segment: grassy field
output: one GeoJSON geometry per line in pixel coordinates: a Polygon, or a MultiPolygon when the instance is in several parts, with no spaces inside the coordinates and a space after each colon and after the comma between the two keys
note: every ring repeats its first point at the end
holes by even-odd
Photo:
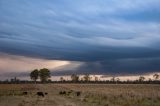
{"type": "Polygon", "coordinates": [[[118,84],[67,84],[0,84],[0,106],[160,106],[160,85],[144,85],[139,84],[135,85],[127,84],[122,85],[118,84]],[[37,95],[37,92],[40,92],[49,93],[43,97],[37,95]],[[27,92],[26,96],[22,93],[27,92]],[[77,92],[80,92],[80,95],[77,95],[77,92]]]}

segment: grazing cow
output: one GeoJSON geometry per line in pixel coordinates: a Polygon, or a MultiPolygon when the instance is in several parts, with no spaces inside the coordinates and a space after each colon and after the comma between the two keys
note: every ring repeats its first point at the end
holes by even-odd
{"type": "Polygon", "coordinates": [[[43,92],[37,92],[37,95],[40,96],[44,97],[45,96],[43,92]]]}
{"type": "Polygon", "coordinates": [[[59,93],[61,96],[62,92],[62,91],[60,91],[59,93]]]}
{"type": "Polygon", "coordinates": [[[27,95],[29,93],[27,92],[23,92],[22,95],[27,95]]]}
{"type": "Polygon", "coordinates": [[[71,90],[67,92],[68,97],[73,91],[71,90]]]}
{"type": "Polygon", "coordinates": [[[66,93],[66,91],[60,91],[59,94],[61,95],[65,95],[66,93]]]}
{"type": "Polygon", "coordinates": [[[67,94],[70,94],[74,91],[72,90],[71,90],[67,92],[69,93],[67,94]]]}
{"type": "Polygon", "coordinates": [[[80,93],[82,92],[78,91],[74,93],[76,93],[76,96],[80,96],[82,94],[80,93]]]}

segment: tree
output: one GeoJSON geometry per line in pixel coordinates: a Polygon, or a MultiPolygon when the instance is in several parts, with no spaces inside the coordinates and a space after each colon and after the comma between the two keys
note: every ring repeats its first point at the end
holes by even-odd
{"type": "Polygon", "coordinates": [[[90,79],[91,79],[89,74],[86,74],[86,76],[85,74],[83,78],[85,79],[83,80],[87,82],[90,81],[90,79]]]}
{"type": "Polygon", "coordinates": [[[79,76],[75,74],[72,74],[71,76],[71,80],[74,82],[78,82],[79,80],[79,76]]]}
{"type": "Polygon", "coordinates": [[[66,80],[62,77],[60,77],[60,81],[63,82],[66,80]]]}
{"type": "Polygon", "coordinates": [[[148,81],[151,82],[153,80],[150,78],[148,78],[148,81]]]}
{"type": "Polygon", "coordinates": [[[116,78],[116,81],[119,82],[120,82],[120,78],[116,78]]]}
{"type": "Polygon", "coordinates": [[[37,80],[39,76],[39,72],[38,69],[33,70],[30,74],[30,76],[31,80],[32,80],[36,83],[37,80]]]}
{"type": "Polygon", "coordinates": [[[145,79],[145,77],[141,76],[139,78],[140,83],[141,81],[142,83],[145,79]]]}
{"type": "Polygon", "coordinates": [[[84,78],[83,77],[79,80],[84,81],[84,78]]]}
{"type": "Polygon", "coordinates": [[[115,77],[111,77],[113,78],[109,79],[113,82],[115,82],[115,77]]]}
{"type": "Polygon", "coordinates": [[[42,83],[43,81],[43,83],[47,81],[49,81],[47,80],[51,77],[50,74],[50,70],[46,68],[42,68],[44,69],[40,69],[39,74],[39,76],[42,83]]]}
{"type": "Polygon", "coordinates": [[[95,81],[97,82],[99,80],[97,76],[95,76],[95,81]]]}
{"type": "Polygon", "coordinates": [[[154,74],[153,77],[155,80],[158,80],[160,76],[158,74],[154,74]]]}

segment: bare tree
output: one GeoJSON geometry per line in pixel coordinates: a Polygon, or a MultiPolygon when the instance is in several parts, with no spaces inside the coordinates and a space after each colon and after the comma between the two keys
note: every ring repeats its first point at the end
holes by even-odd
{"type": "Polygon", "coordinates": [[[84,81],[88,82],[88,80],[89,82],[91,78],[89,74],[85,74],[87,75],[84,75],[83,79],[84,77],[84,81]]]}
{"type": "Polygon", "coordinates": [[[158,75],[160,74],[154,74],[153,77],[155,80],[158,80],[160,76],[158,75]]]}
{"type": "Polygon", "coordinates": [[[115,77],[112,77],[110,80],[110,81],[115,82],[115,77]]]}
{"type": "Polygon", "coordinates": [[[74,82],[78,82],[79,80],[79,76],[75,74],[72,74],[71,76],[71,80],[74,82]]]}
{"type": "Polygon", "coordinates": [[[140,83],[141,81],[142,83],[145,79],[145,77],[141,76],[139,78],[140,83]]]}
{"type": "Polygon", "coordinates": [[[119,82],[120,80],[120,78],[116,78],[116,81],[119,82]]]}
{"type": "Polygon", "coordinates": [[[148,78],[148,81],[151,82],[153,80],[150,78],[148,78]]]}
{"type": "Polygon", "coordinates": [[[95,76],[95,81],[98,81],[99,80],[97,76],[95,76]]]}

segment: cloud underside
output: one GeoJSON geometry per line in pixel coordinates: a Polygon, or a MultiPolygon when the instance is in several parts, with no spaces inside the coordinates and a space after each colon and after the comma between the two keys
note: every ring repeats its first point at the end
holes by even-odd
{"type": "MultiPolygon", "coordinates": [[[[9,63],[14,59],[5,59],[8,57],[12,57],[16,56],[20,60],[15,60],[14,63],[21,63],[22,60],[26,61],[23,63],[31,68],[24,69],[25,72],[35,67],[38,67],[38,64],[45,65],[53,71],[53,74],[87,73],[104,74],[131,74],[155,72],[160,72],[160,47],[159,49],[160,41],[160,0],[147,0],[143,1],[137,0],[124,0],[120,1],[114,0],[100,0],[102,1],[94,0],[95,1],[86,0],[83,2],[80,0],[74,1],[70,0],[66,1],[65,0],[57,1],[48,0],[42,1],[34,0],[36,1],[26,0],[16,1],[2,0],[0,2],[0,47],[1,57],[0,61],[4,64],[4,60],[6,61],[5,65],[0,65],[0,70],[10,70],[3,67],[9,63]],[[55,68],[46,65],[55,60],[60,61],[61,66],[55,68]],[[28,61],[36,61],[31,59],[39,58],[41,62],[36,62],[31,66],[25,62],[28,61]],[[62,64],[65,60],[66,64],[62,64]]],[[[22,67],[18,69],[22,71],[22,67]]],[[[14,66],[9,67],[13,69],[14,66]]],[[[16,71],[15,69],[10,72],[16,71]]],[[[51,63],[55,65],[55,62],[51,63]]]]}
{"type": "Polygon", "coordinates": [[[19,76],[23,77],[28,76],[31,71],[36,68],[39,69],[46,67],[47,68],[51,70],[53,76],[54,75],[62,75],[81,74],[99,74],[118,75],[133,75],[150,73],[159,72],[160,66],[160,58],[154,58],[128,59],[120,59],[104,61],[90,61],[88,62],[72,61],[52,60],[27,57],[22,56],[10,55],[1,53],[0,60],[0,65],[1,71],[0,75],[1,77],[5,76],[12,77],[19,76]]]}

